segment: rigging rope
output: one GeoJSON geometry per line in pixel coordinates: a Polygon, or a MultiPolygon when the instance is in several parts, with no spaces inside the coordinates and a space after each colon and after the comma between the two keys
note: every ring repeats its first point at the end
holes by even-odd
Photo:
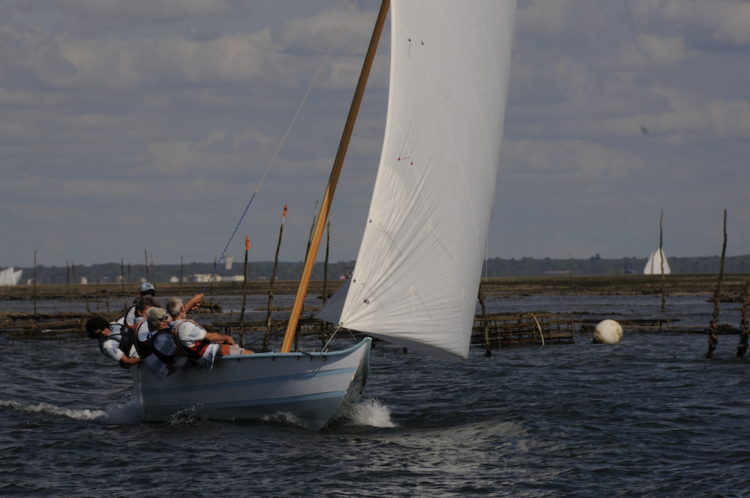
{"type": "Polygon", "coordinates": [[[327,61],[332,50],[332,45],[328,50],[319,67],[315,75],[307,89],[299,105],[266,168],[254,191],[251,195],[239,219],[235,225],[229,238],[224,246],[220,255],[215,261],[209,278],[202,292],[205,293],[206,289],[215,279],[217,265],[223,260],[229,247],[248,211],[256,195],[259,191],[264,181],[275,161],[288,136],[317,81],[321,72],[327,61]]]}
{"type": "Polygon", "coordinates": [[[337,326],[321,350],[321,352],[325,352],[327,351],[330,344],[340,330],[347,330],[352,338],[353,338],[356,343],[357,339],[351,330],[347,329],[343,329],[341,326],[337,326]]]}

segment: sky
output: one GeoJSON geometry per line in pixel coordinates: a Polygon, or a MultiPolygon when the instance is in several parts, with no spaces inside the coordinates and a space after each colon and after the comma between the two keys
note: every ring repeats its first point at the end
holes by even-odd
{"type": "MultiPolygon", "coordinates": [[[[242,261],[245,235],[251,236],[250,260],[267,261],[274,257],[284,203],[289,204],[280,256],[283,261],[302,261],[317,201],[322,196],[380,2],[370,0],[98,0],[0,1],[0,198],[1,266],[32,266],[34,250],[44,266],[116,262],[160,264],[215,260],[229,243],[226,254],[242,261]],[[238,226],[246,205],[252,197],[249,210],[238,226]]],[[[502,156],[487,251],[489,257],[525,258],[645,257],[659,245],[659,212],[664,211],[664,248],[667,256],[707,256],[721,253],[723,209],[728,209],[728,255],[750,254],[750,2],[723,0],[519,0],[502,156]]],[[[330,260],[354,260],[364,226],[381,147],[388,92],[390,30],[386,26],[332,208],[330,260]]]]}

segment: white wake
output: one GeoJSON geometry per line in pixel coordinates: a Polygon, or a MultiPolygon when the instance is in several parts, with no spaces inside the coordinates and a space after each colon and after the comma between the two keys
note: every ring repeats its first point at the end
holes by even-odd
{"type": "Polygon", "coordinates": [[[379,401],[375,399],[365,399],[350,407],[345,415],[350,419],[353,424],[369,426],[381,428],[389,428],[396,427],[396,424],[392,421],[391,416],[390,409],[379,401]]]}
{"type": "Polygon", "coordinates": [[[53,404],[44,402],[36,403],[25,403],[17,401],[4,400],[0,400],[0,409],[8,409],[26,413],[45,414],[64,417],[75,420],[88,420],[95,421],[107,424],[126,425],[136,423],[141,420],[141,411],[139,405],[134,399],[124,404],[114,404],[107,406],[105,410],[79,409],[66,408],[57,406],[53,404]]]}
{"type": "Polygon", "coordinates": [[[106,414],[101,410],[77,409],[62,408],[52,404],[43,402],[34,404],[32,403],[23,403],[16,401],[0,400],[0,408],[7,408],[26,413],[35,413],[48,414],[65,417],[77,420],[95,420],[106,414]]]}

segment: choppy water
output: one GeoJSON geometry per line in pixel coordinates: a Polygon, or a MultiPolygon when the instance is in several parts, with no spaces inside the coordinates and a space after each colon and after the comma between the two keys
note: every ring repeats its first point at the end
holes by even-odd
{"type": "MultiPolygon", "coordinates": [[[[265,496],[454,496],[477,495],[520,496],[600,496],[605,495],[676,496],[738,496],[750,493],[750,438],[746,435],[750,403],[747,386],[750,359],[734,359],[737,336],[722,336],[715,359],[705,360],[706,337],[692,334],[627,334],[618,346],[592,345],[589,337],[579,337],[575,344],[519,347],[497,351],[488,359],[477,349],[467,362],[447,363],[379,344],[371,356],[371,374],[365,397],[347,422],[322,432],[258,423],[218,423],[185,416],[164,424],[141,424],[130,402],[130,375],[100,354],[93,340],[81,339],[61,343],[13,340],[0,336],[0,494],[26,495],[265,496]]],[[[624,316],[652,314],[658,298],[586,297],[572,299],[540,297],[493,302],[494,309],[594,310],[624,316]]],[[[703,298],[687,297],[674,300],[670,312],[707,323],[710,307],[703,298]]]]}

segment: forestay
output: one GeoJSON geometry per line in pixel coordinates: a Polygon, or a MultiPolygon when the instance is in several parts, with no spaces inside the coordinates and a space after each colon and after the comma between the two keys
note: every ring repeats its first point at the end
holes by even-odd
{"type": "Polygon", "coordinates": [[[365,232],[341,318],[341,326],[387,339],[397,344],[443,356],[467,357],[499,160],[509,76],[515,1],[393,0],[391,15],[392,22],[390,91],[384,144],[365,232]]]}

